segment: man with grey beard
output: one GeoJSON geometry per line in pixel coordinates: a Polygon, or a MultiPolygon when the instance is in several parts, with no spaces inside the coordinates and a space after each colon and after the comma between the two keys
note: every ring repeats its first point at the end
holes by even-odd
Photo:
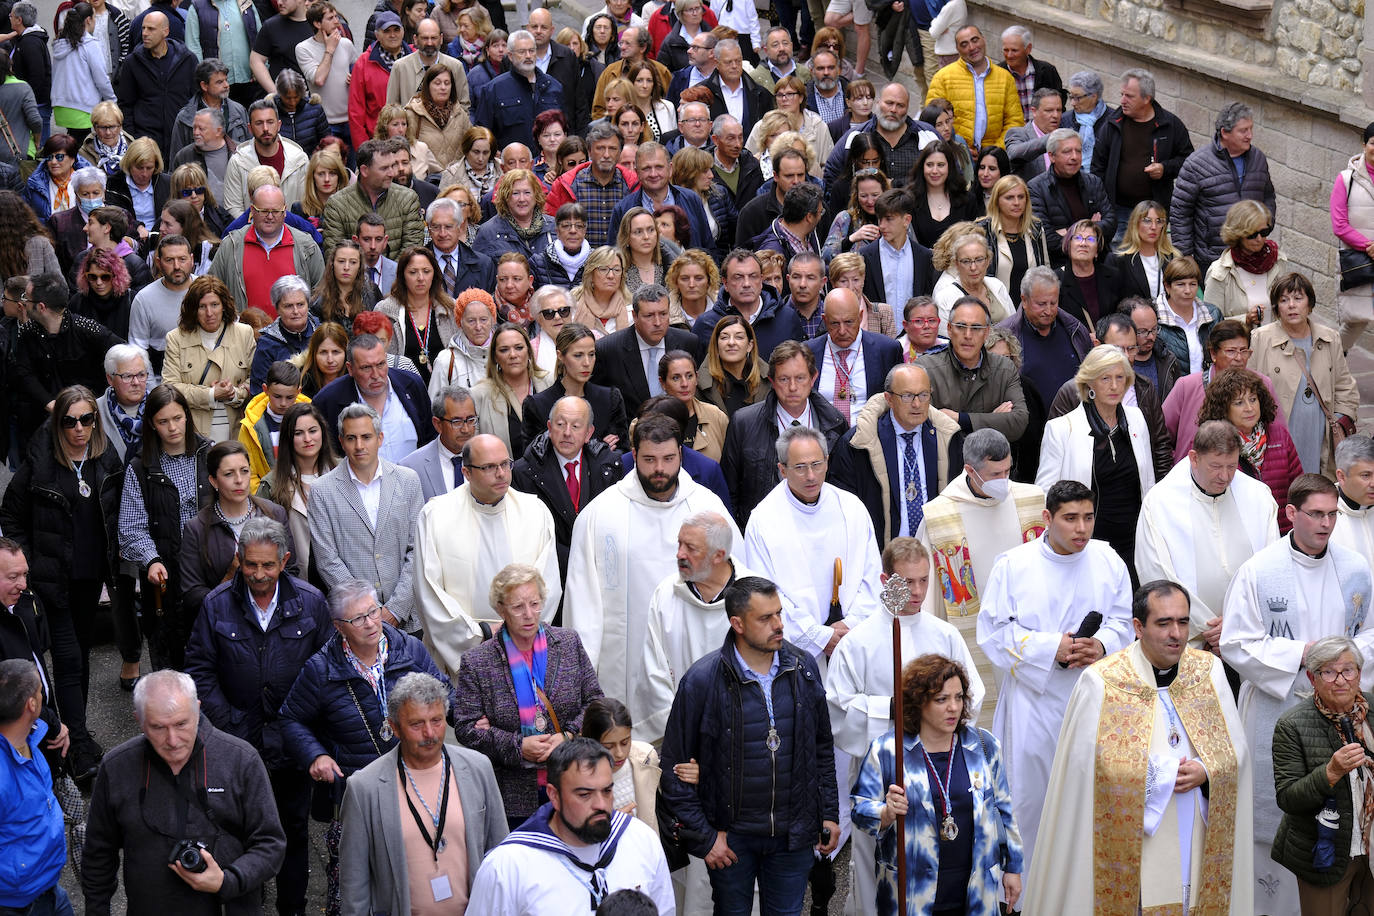
{"type": "Polygon", "coordinates": [[[873,117],[862,125],[850,129],[837,143],[826,163],[824,171],[824,184],[832,188],[840,178],[844,167],[852,134],[860,132],[870,132],[883,150],[888,167],[887,172],[894,187],[902,187],[923,146],[937,138],[929,126],[908,118],[910,94],[906,87],[899,83],[890,83],[881,90],[873,117]]]}
{"type": "Polygon", "coordinates": [[[509,70],[490,81],[482,93],[473,118],[473,123],[491,126],[496,135],[495,147],[503,147],[511,143],[521,143],[534,147],[532,129],[535,116],[541,111],[564,108],[564,90],[558,82],[539,69],[536,64],[537,49],[534,37],[528,30],[518,30],[510,36],[508,43],[509,70]]]}

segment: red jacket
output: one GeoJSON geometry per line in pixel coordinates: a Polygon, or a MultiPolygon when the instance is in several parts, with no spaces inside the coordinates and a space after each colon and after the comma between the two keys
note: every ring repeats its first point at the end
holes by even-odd
{"type": "MultiPolygon", "coordinates": [[[[674,24],[669,22],[667,12],[672,0],[653,12],[647,23],[650,37],[650,46],[647,56],[654,59],[662,43],[671,31],[674,24]]],[[[717,17],[709,6],[705,6],[703,12],[703,21],[701,27],[704,31],[709,31],[718,25],[717,17]]]]}
{"type": "MultiPolygon", "coordinates": [[[[575,202],[576,198],[571,189],[572,181],[580,171],[590,166],[590,162],[584,162],[557,177],[546,196],[545,210],[548,215],[556,216],[557,211],[563,204],[575,202]]],[[[634,171],[622,165],[616,165],[632,191],[638,187],[637,175],[634,171]]]]}
{"type": "Polygon", "coordinates": [[[1278,526],[1281,535],[1286,535],[1293,525],[1286,517],[1288,489],[1294,479],[1303,473],[1296,447],[1287,428],[1276,423],[1269,423],[1266,428],[1268,439],[1261,471],[1257,475],[1250,464],[1242,460],[1241,467],[1244,472],[1266,484],[1278,505],[1278,526]]]}
{"type": "MultiPolygon", "coordinates": [[[[385,106],[390,70],[383,66],[378,58],[379,49],[375,41],[356,61],[352,71],[349,89],[349,120],[351,139],[355,149],[365,141],[372,138],[381,109],[385,106]]],[[[412,52],[408,46],[404,46],[396,58],[412,52]]]]}

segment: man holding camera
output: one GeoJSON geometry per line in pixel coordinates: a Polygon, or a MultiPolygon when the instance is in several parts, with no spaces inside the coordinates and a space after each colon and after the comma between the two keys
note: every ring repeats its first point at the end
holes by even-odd
{"type": "Polygon", "coordinates": [[[163,669],[141,678],[133,693],[135,713],[143,734],[106,753],[96,779],[89,809],[82,878],[86,914],[104,916],[110,913],[119,859],[123,853],[124,881],[129,913],[175,913],[179,916],[245,916],[262,913],[262,885],[281,868],[286,846],[267,774],[256,749],[246,742],[214,728],[202,715],[194,681],[184,673],[163,669]]]}

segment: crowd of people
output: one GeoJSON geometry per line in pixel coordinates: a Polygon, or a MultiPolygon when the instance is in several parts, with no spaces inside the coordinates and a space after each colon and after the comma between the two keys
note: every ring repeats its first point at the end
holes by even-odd
{"type": "Polygon", "coordinates": [[[305,913],[311,880],[310,822],[323,823],[327,914],[824,914],[837,907],[835,857],[848,848],[847,912],[894,914],[1334,913],[1369,904],[1374,757],[1364,656],[1373,650],[1374,441],[1356,431],[1361,399],[1346,356],[1374,317],[1374,125],[1331,187],[1330,223],[1343,252],[1340,298],[1320,312],[1309,266],[1281,251],[1275,189],[1246,104],[1226,103],[1211,124],[1186,124],[1160,104],[1149,71],[1100,74],[1060,75],[1021,25],[1000,34],[1000,62],[958,4],[775,3],[762,26],[754,4],[610,0],[576,31],[518,0],[513,28],[499,0],[380,0],[366,22],[349,24],[330,0],[64,0],[48,35],[31,0],[17,0],[0,60],[0,451],[15,471],[0,506],[0,913],[72,913],[60,874],[70,862],[90,914],[110,913],[120,885],[130,913],[305,913]],[[140,735],[106,749],[119,727],[87,716],[92,692],[129,691],[140,735]],[[107,605],[121,662],[117,684],[92,682],[91,653],[107,605]],[[866,77],[872,24],[886,36],[895,16],[906,38],[881,43],[882,69],[916,84],[866,77]]]}

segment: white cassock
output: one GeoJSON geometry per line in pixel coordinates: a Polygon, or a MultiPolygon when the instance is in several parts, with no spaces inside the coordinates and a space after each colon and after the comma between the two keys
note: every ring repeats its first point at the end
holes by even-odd
{"type": "Polygon", "coordinates": [[[1268,485],[1238,472],[1227,489],[1215,498],[1203,492],[1193,480],[1190,461],[1184,459],[1145,495],[1137,525],[1135,544],[1135,565],[1140,583],[1162,578],[1178,582],[1188,591],[1191,605],[1190,637],[1195,639],[1206,627],[1207,621],[1221,615],[1226,589],[1247,559],[1278,538],[1277,507],[1268,485]]]}
{"type": "Polygon", "coordinates": [[[415,603],[424,628],[424,641],[436,663],[450,675],[456,674],[462,654],[482,641],[480,622],[487,622],[495,631],[501,619],[488,600],[491,581],[505,566],[516,562],[530,564],[541,572],[547,591],[543,611],[544,622],[551,620],[559,605],[561,589],[553,519],[547,507],[536,497],[511,488],[494,507],[478,503],[466,486],[427,501],[417,520],[414,560],[415,603]]]}
{"type": "MultiPolygon", "coordinates": [[[[692,585],[683,581],[676,571],[664,579],[653,592],[648,608],[647,637],[643,646],[643,676],[638,682],[626,703],[631,712],[635,739],[655,744],[662,739],[673,700],[680,680],[692,664],[709,653],[721,651],[730,626],[724,606],[724,590],[711,602],[703,601],[692,585]]],[[[733,580],[757,575],[732,558],[733,580]]]]}
{"type": "Polygon", "coordinates": [[[1331,543],[1348,548],[1364,557],[1366,561],[1374,565],[1374,506],[1362,508],[1353,507],[1341,493],[1338,498],[1340,516],[1332,531],[1331,543]]]}
{"type": "Polygon", "coordinates": [[[1104,618],[1095,636],[1109,655],[1133,641],[1130,579],[1126,566],[1105,541],[1091,540],[1079,554],[1060,555],[1051,548],[1046,534],[1036,540],[1009,550],[997,560],[985,589],[977,627],[978,645],[1004,675],[991,729],[999,739],[1013,799],[1013,809],[1025,852],[1028,873],[1063,716],[1072,691],[1084,668],[1060,668],[1055,659],[1063,634],[1076,632],[1088,612],[1097,611],[1104,618]]]}
{"type": "MultiPolygon", "coordinates": [[[[891,707],[894,691],[892,629],[893,615],[881,606],[857,625],[841,640],[832,656],[826,674],[826,690],[836,751],[842,751],[852,762],[841,795],[846,808],[848,787],[852,787],[871,742],[892,729],[891,707]]],[[[901,617],[901,665],[929,652],[950,658],[963,666],[969,678],[968,705],[975,720],[984,697],[984,687],[964,638],[952,624],[924,612],[901,617]]],[[[851,890],[844,911],[851,916],[873,913],[878,885],[875,872],[876,842],[865,830],[853,831],[850,865],[851,890]]]]}
{"type": "MultiPolygon", "coordinates": [[[[576,518],[572,535],[564,600],[564,625],[578,632],[606,696],[629,699],[635,695],[634,687],[641,679],[649,602],[655,590],[667,576],[676,574],[677,537],[683,520],[696,512],[709,511],[731,518],[718,496],[680,471],[676,493],[668,501],[658,501],[646,494],[636,473],[631,473],[593,499],[576,518]]],[[[740,535],[731,521],[732,536],[737,539],[740,535]]]]}
{"type": "Polygon", "coordinates": [[[1074,689],[1064,719],[1023,909],[1026,916],[1093,916],[1098,913],[1188,912],[1179,906],[1187,899],[1191,912],[1252,916],[1251,810],[1237,800],[1250,797],[1252,769],[1244,734],[1221,662],[1213,655],[1191,648],[1181,661],[1176,680],[1161,688],[1138,641],[1126,650],[1086,669],[1074,689]],[[1186,759],[1202,759],[1212,781],[1210,801],[1198,787],[1182,794],[1174,792],[1179,766],[1186,759]],[[1204,849],[1209,838],[1220,854],[1211,874],[1205,871],[1204,849]],[[1102,722],[1104,705],[1113,708],[1113,721],[1102,722]],[[1229,833],[1210,838],[1209,831],[1230,825],[1229,833]],[[1142,692],[1154,688],[1153,702],[1141,702],[1142,692]],[[1109,871],[1097,870],[1104,860],[1114,864],[1109,871]]]}
{"type": "MultiPolygon", "coordinates": [[[[1364,625],[1371,596],[1369,563],[1360,555],[1332,543],[1320,560],[1295,550],[1291,536],[1271,544],[1242,566],[1225,598],[1220,648],[1223,657],[1243,678],[1238,698],[1240,715],[1248,736],[1254,768],[1255,911],[1274,915],[1299,911],[1296,880],[1291,872],[1269,859],[1269,851],[1281,817],[1274,796],[1272,745],[1274,723],[1281,712],[1300,701],[1295,691],[1309,685],[1301,664],[1308,643],[1327,636],[1350,635],[1367,658],[1374,652],[1374,627],[1364,625]]],[[[1363,667],[1362,690],[1374,687],[1374,665],[1363,667]]]]}
{"type": "MultiPolygon", "coordinates": [[[[824,676],[826,669],[825,649],[834,631],[827,623],[833,591],[835,558],[841,560],[841,584],[839,598],[845,624],[851,629],[880,606],[880,554],[868,512],[857,497],[828,483],[823,484],[815,506],[802,503],[792,492],[785,480],[781,482],[761,501],[750,516],[745,535],[745,562],[777,585],[789,600],[783,606],[785,637],[816,660],[824,676]]],[[[851,767],[849,755],[835,747],[837,785],[846,785],[851,767]]],[[[849,806],[840,805],[841,838],[837,852],[850,834],[849,806]]]]}

